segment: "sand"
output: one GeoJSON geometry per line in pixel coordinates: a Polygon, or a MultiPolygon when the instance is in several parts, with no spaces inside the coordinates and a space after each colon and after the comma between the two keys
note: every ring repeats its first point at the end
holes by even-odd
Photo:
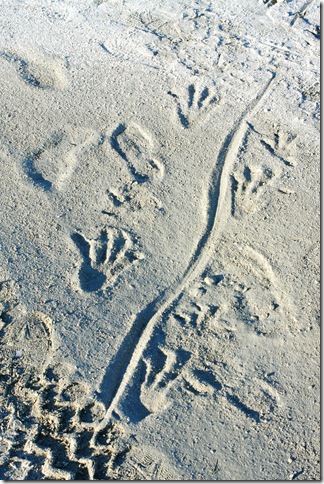
{"type": "Polygon", "coordinates": [[[319,127],[319,2],[300,0],[229,0],[225,2],[195,0],[2,0],[0,21],[1,119],[0,142],[1,169],[0,332],[0,420],[1,478],[8,480],[290,480],[319,480],[319,342],[319,127]]]}

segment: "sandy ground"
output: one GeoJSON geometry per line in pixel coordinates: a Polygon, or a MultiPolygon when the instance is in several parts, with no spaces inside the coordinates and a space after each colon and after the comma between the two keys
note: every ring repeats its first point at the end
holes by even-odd
{"type": "Polygon", "coordinates": [[[153,0],[0,0],[0,88],[1,223],[0,280],[1,319],[0,382],[1,478],[13,480],[53,479],[66,480],[138,479],[149,480],[319,480],[319,2],[300,0],[153,0]]]}

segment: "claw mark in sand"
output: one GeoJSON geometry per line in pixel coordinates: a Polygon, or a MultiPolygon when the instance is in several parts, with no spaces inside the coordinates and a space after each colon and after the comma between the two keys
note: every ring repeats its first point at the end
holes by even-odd
{"type": "Polygon", "coordinates": [[[115,385],[109,396],[109,401],[105,402],[107,410],[104,418],[101,423],[103,427],[109,422],[142,358],[146,347],[152,336],[155,326],[160,319],[167,317],[181,297],[184,290],[193,278],[200,274],[205,268],[212,250],[221,230],[222,212],[227,206],[225,197],[230,170],[243,137],[246,130],[246,118],[252,115],[277,75],[272,73],[271,77],[255,98],[237,120],[226,137],[221,147],[214,167],[211,176],[208,195],[207,221],[206,226],[182,278],[182,282],[177,287],[173,287],[168,290],[160,297],[148,304],[146,308],[137,315],[130,331],[134,337],[129,343],[128,350],[123,359],[116,374],[115,385]]]}

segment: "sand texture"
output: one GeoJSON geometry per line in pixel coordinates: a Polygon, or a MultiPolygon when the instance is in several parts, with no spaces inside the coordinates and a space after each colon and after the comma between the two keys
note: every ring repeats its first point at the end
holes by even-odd
{"type": "Polygon", "coordinates": [[[0,0],[0,156],[1,162],[0,315],[0,479],[13,480],[319,480],[319,370],[319,214],[320,150],[319,91],[320,4],[314,0],[0,0]]]}

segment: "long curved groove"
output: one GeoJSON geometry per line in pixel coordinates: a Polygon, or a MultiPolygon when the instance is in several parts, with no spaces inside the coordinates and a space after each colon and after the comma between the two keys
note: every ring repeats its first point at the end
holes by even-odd
{"type": "MultiPolygon", "coordinates": [[[[273,72],[270,79],[234,124],[231,130],[226,137],[222,145],[212,172],[208,195],[208,213],[206,227],[198,243],[194,253],[184,273],[181,283],[175,288],[171,288],[164,293],[163,297],[151,302],[144,310],[139,313],[134,321],[131,329],[132,337],[123,349],[123,362],[118,366],[116,383],[106,401],[107,411],[97,430],[101,429],[108,423],[122,396],[125,389],[136,369],[144,350],[152,335],[157,321],[168,314],[181,297],[183,291],[189,282],[205,268],[212,248],[220,231],[221,225],[219,221],[221,209],[224,203],[227,181],[227,176],[231,165],[230,161],[233,160],[245,131],[245,120],[247,116],[252,114],[277,75],[273,72]]],[[[111,367],[108,367],[106,374],[110,371],[111,367]]],[[[105,391],[100,393],[104,397],[105,391]]]]}

